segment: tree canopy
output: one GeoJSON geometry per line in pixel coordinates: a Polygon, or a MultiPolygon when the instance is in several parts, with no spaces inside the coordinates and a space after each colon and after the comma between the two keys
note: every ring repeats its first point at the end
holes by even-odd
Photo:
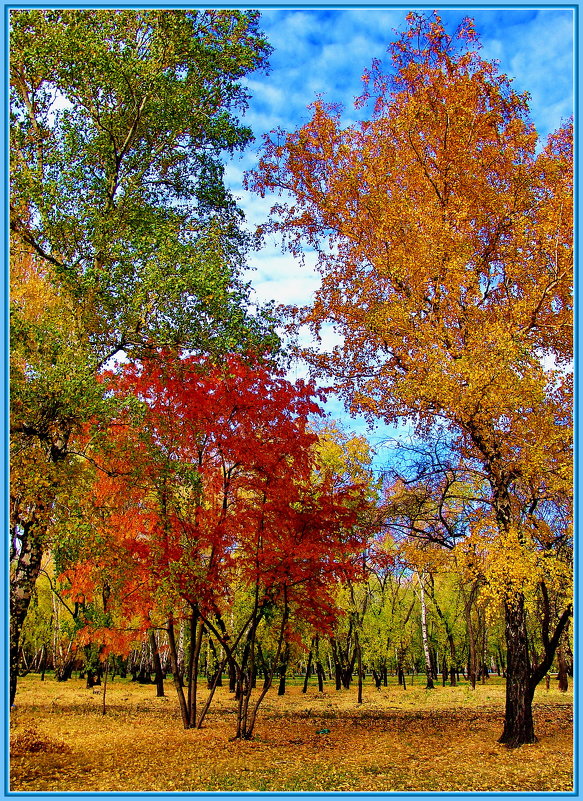
{"type": "Polygon", "coordinates": [[[251,314],[247,287],[239,278],[247,246],[240,211],[224,186],[222,158],[250,142],[251,132],[238,121],[247,98],[239,80],[250,70],[264,68],[270,50],[258,27],[258,13],[233,11],[19,10],[11,13],[11,282],[11,444],[13,463],[11,492],[12,574],[11,618],[12,694],[20,628],[26,613],[59,494],[72,488],[84,425],[98,416],[105,420],[115,412],[98,379],[100,370],[117,352],[138,359],[162,346],[186,346],[201,354],[235,351],[274,352],[279,344],[268,312],[251,314]]]}
{"type": "MultiPolygon", "coordinates": [[[[377,62],[364,76],[364,93],[357,104],[370,111],[368,120],[342,129],[339,109],[316,101],[311,120],[297,131],[266,136],[259,168],[250,174],[249,185],[259,193],[277,190],[292,194],[292,202],[275,205],[266,230],[283,232],[293,254],[307,243],[317,249],[322,284],[311,307],[296,312],[296,320],[317,332],[324,322],[332,322],[343,341],[329,353],[303,352],[316,368],[330,374],[350,409],[389,421],[399,418],[412,420],[420,437],[445,427],[461,461],[480,468],[492,522],[502,539],[512,538],[520,552],[527,527],[543,509],[542,498],[569,496],[571,483],[572,237],[573,182],[572,121],[565,122],[540,151],[525,95],[518,94],[494,63],[481,59],[472,22],[466,19],[452,36],[446,32],[438,15],[408,14],[408,27],[390,47],[391,68],[377,62]]],[[[515,643],[525,639],[522,590],[514,586],[506,595],[508,621],[515,643]]],[[[531,722],[527,733],[509,723],[504,736],[510,743],[533,737],[531,722]]],[[[568,524],[558,538],[570,537],[568,524]]]]}

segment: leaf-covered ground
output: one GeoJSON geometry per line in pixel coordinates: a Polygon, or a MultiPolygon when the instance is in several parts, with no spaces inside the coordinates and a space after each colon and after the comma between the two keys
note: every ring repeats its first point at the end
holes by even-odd
{"type": "Polygon", "coordinates": [[[30,675],[21,680],[11,723],[11,791],[420,791],[572,791],[572,690],[565,694],[539,687],[535,697],[535,722],[539,743],[510,751],[496,742],[502,730],[504,686],[496,677],[472,691],[465,684],[426,691],[421,684],[403,690],[394,684],[378,691],[366,683],[363,705],[356,704],[356,689],[338,692],[328,685],[322,695],[312,688],[302,695],[299,686],[291,686],[282,698],[272,689],[264,701],[253,740],[244,742],[232,741],[235,720],[233,696],[222,688],[202,730],[182,730],[177,702],[169,682],[166,698],[156,699],[154,686],[142,686],[117,679],[108,685],[106,714],[102,716],[102,697],[98,688],[89,691],[78,678],[65,683],[30,675]]]}

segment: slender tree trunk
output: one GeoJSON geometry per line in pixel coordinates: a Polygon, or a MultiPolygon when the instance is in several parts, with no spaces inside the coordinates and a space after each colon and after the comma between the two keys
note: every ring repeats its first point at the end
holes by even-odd
{"type": "Polygon", "coordinates": [[[318,657],[316,664],[316,672],[318,687],[318,692],[323,694],[324,688],[324,678],[325,676],[323,667],[318,657]]]}
{"type": "MultiPolygon", "coordinates": [[[[242,733],[243,739],[250,739],[254,728],[258,711],[261,703],[271,685],[274,670],[276,665],[280,659],[281,651],[284,640],[287,623],[289,616],[289,610],[287,598],[284,589],[284,607],[278,641],[277,649],[273,664],[270,681],[265,683],[248,717],[245,722],[245,727],[242,733]]],[[[290,647],[286,642],[286,648],[290,647]]]]}
{"type": "Polygon", "coordinates": [[[318,692],[321,693],[324,691],[324,682],[325,674],[324,669],[321,662],[320,653],[320,643],[319,634],[316,634],[314,643],[315,647],[316,668],[316,672],[318,687],[318,692]]]}
{"type": "Polygon", "coordinates": [[[232,658],[228,660],[229,686],[229,692],[236,694],[237,690],[237,673],[236,664],[232,658]]]}
{"type": "Polygon", "coordinates": [[[456,674],[455,665],[457,661],[454,639],[452,634],[448,631],[448,641],[450,649],[450,686],[456,686],[456,674]]]}
{"type": "Polygon", "coordinates": [[[107,683],[109,668],[109,655],[106,661],[105,667],[103,687],[102,700],[102,715],[106,715],[106,699],[107,683]]]}
{"type": "Polygon", "coordinates": [[[42,650],[42,654],[40,668],[40,680],[44,682],[47,660],[47,650],[46,645],[43,645],[42,650]]]}
{"type": "Polygon", "coordinates": [[[167,629],[171,662],[173,681],[178,697],[180,708],[182,721],[185,729],[190,728],[189,712],[182,682],[179,670],[179,665],[177,648],[175,636],[174,625],[172,618],[170,618],[167,625],[167,629]]]}
{"type": "Polygon", "coordinates": [[[506,678],[506,664],[499,644],[497,645],[497,649],[499,660],[499,664],[501,667],[501,674],[503,678],[506,678]]]}
{"type": "MultiPolygon", "coordinates": [[[[240,690],[238,710],[237,733],[235,738],[249,739],[251,735],[249,728],[249,707],[252,690],[252,680],[255,667],[255,646],[256,632],[260,622],[262,614],[257,605],[257,595],[256,593],[255,603],[254,618],[250,628],[239,672],[239,682],[240,690]]],[[[280,654],[280,649],[276,658],[279,660],[280,654]]]]}
{"type": "Polygon", "coordinates": [[[196,728],[200,729],[211,703],[217,686],[219,686],[219,680],[228,658],[227,654],[220,664],[216,672],[211,685],[209,689],[210,691],[204,706],[201,712],[198,720],[196,724],[196,728]]]}
{"type": "Polygon", "coordinates": [[[152,657],[156,680],[156,686],[157,690],[156,695],[158,697],[164,697],[164,680],[156,635],[154,629],[150,627],[149,636],[152,653],[152,657]]]}
{"type": "Polygon", "coordinates": [[[279,675],[278,695],[281,696],[285,694],[286,686],[286,677],[288,665],[289,655],[290,651],[288,642],[286,643],[278,671],[279,675]]]}
{"type": "Polygon", "coordinates": [[[358,635],[358,631],[355,634],[355,647],[357,650],[357,660],[358,682],[358,686],[357,703],[362,705],[363,697],[363,687],[362,664],[362,659],[360,643],[358,635]]]}
{"type": "MultiPolygon", "coordinates": [[[[307,691],[310,675],[312,665],[313,653],[312,649],[310,649],[308,656],[305,676],[302,691],[304,693],[308,692],[307,691]]],[[[312,645],[313,647],[313,640],[312,645]]]]}
{"type": "Polygon", "coordinates": [[[469,598],[465,598],[464,609],[468,639],[468,679],[472,689],[475,689],[477,676],[476,656],[475,637],[474,628],[471,614],[472,592],[469,598]]]}
{"type": "Polygon", "coordinates": [[[403,664],[404,654],[402,647],[397,650],[397,667],[398,683],[402,686],[403,690],[406,690],[406,677],[404,668],[403,664]]]}
{"type": "MultiPolygon", "coordinates": [[[[191,657],[189,661],[188,703],[190,727],[195,727],[196,723],[196,715],[199,661],[200,653],[204,630],[204,623],[201,621],[191,629],[191,636],[194,636],[194,642],[191,638],[191,657]]],[[[196,623],[198,616],[198,612],[193,610],[193,623],[196,623]]]]}
{"type": "Polygon", "coordinates": [[[342,687],[342,668],[340,662],[340,657],[338,653],[339,647],[335,639],[336,638],[331,637],[330,640],[334,665],[335,684],[335,688],[338,692],[342,687]]]}
{"type": "Polygon", "coordinates": [[[209,690],[214,684],[217,688],[222,686],[222,674],[226,661],[219,659],[217,647],[209,633],[208,638],[208,642],[213,658],[213,673],[208,675],[208,680],[207,685],[209,690]],[[219,667],[222,663],[223,667],[219,670],[219,667]],[[216,678],[216,684],[215,681],[215,676],[216,678]]]}
{"type": "Polygon", "coordinates": [[[561,645],[557,651],[558,673],[558,689],[562,692],[567,692],[569,684],[568,679],[567,665],[564,653],[564,649],[561,645]]]}
{"type": "Polygon", "coordinates": [[[425,595],[422,576],[418,574],[417,575],[420,591],[421,619],[421,626],[423,647],[426,671],[426,689],[434,689],[432,664],[428,640],[427,621],[425,595]]]}
{"type": "Polygon", "coordinates": [[[270,681],[270,668],[268,663],[263,653],[261,646],[259,642],[256,643],[257,652],[257,656],[261,664],[261,668],[263,675],[264,681],[264,685],[270,681]]]}

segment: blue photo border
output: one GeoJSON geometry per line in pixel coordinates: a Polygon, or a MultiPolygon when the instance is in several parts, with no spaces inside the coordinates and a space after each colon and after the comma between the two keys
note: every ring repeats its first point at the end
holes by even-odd
{"type": "MultiPolygon", "coordinates": [[[[1,483],[0,492],[2,521],[7,531],[9,518],[8,479],[9,470],[8,449],[9,382],[8,257],[9,220],[8,169],[9,156],[8,139],[9,114],[8,109],[8,17],[11,10],[21,8],[157,8],[165,6],[175,8],[236,8],[318,10],[382,9],[395,10],[426,9],[473,11],[495,9],[500,11],[526,9],[538,10],[557,9],[572,10],[574,15],[575,96],[574,101],[576,143],[575,168],[575,214],[576,234],[580,231],[579,179],[580,175],[580,129],[579,122],[580,70],[579,47],[581,36],[580,2],[515,3],[466,3],[454,0],[446,3],[391,3],[370,1],[362,3],[339,0],[335,3],[311,3],[301,0],[291,3],[270,3],[261,1],[252,3],[216,2],[190,4],[181,0],[171,3],[162,2],[108,2],[80,3],[66,2],[2,3],[0,42],[2,46],[2,159],[0,168],[3,194],[3,218],[2,279],[0,283],[0,468],[1,483]]],[[[4,636],[0,650],[0,674],[3,678],[2,707],[3,713],[0,754],[5,756],[2,774],[1,798],[50,798],[57,799],[114,797],[129,799],[153,798],[171,801],[176,796],[196,797],[217,796],[246,798],[264,796],[276,799],[287,797],[323,797],[388,798],[399,801],[425,797],[456,798],[460,797],[509,799],[518,798],[579,798],[580,716],[582,668],[578,659],[581,624],[578,612],[581,566],[581,554],[575,537],[575,612],[573,621],[576,659],[574,676],[575,714],[574,738],[575,752],[574,790],[570,792],[516,792],[503,794],[495,792],[409,792],[405,793],[381,792],[376,793],[336,792],[183,792],[171,793],[149,792],[138,793],[10,792],[8,753],[9,731],[9,657],[9,551],[6,545],[2,552],[2,592],[0,596],[0,614],[3,625],[4,636]]],[[[581,398],[578,367],[582,341],[580,313],[581,278],[579,272],[579,244],[576,236],[575,261],[575,498],[579,497],[581,462],[579,423],[581,416],[581,398]]],[[[579,504],[575,505],[575,534],[579,529],[579,504]]]]}

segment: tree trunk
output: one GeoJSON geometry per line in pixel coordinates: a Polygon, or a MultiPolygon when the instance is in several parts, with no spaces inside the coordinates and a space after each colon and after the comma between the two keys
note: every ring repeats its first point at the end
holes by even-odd
{"type": "Polygon", "coordinates": [[[404,666],[404,659],[405,653],[404,649],[401,647],[396,650],[397,670],[398,684],[404,688],[402,689],[406,689],[406,682],[404,666]]]}
{"type": "Polygon", "coordinates": [[[422,576],[418,574],[417,577],[419,585],[420,591],[421,617],[421,626],[423,647],[426,672],[426,689],[434,689],[434,685],[432,675],[433,673],[429,648],[427,626],[425,595],[422,576]]]}
{"type": "Polygon", "coordinates": [[[19,550],[11,553],[11,563],[15,565],[10,582],[10,706],[14,704],[17,686],[20,655],[20,639],[23,626],[41,567],[43,552],[43,536],[46,529],[35,519],[21,525],[21,534],[18,538],[19,542],[19,550]]]}
{"type": "Polygon", "coordinates": [[[182,681],[179,670],[178,654],[175,637],[173,620],[169,619],[167,627],[168,637],[173,678],[173,681],[178,697],[183,725],[185,729],[190,728],[189,713],[185,695],[182,681]]]}
{"type": "Polygon", "coordinates": [[[536,742],[532,712],[532,702],[535,686],[531,681],[531,669],[528,651],[528,643],[524,597],[522,593],[517,593],[514,597],[505,601],[505,629],[507,649],[507,670],[505,719],[503,733],[498,741],[512,748],[536,742]]]}
{"type": "Polygon", "coordinates": [[[217,687],[222,687],[222,669],[218,670],[221,663],[217,649],[209,632],[208,639],[208,644],[213,656],[213,668],[212,673],[208,672],[207,679],[207,688],[210,689],[214,686],[217,687]]]}
{"type": "Polygon", "coordinates": [[[567,665],[564,653],[564,649],[561,645],[557,650],[558,672],[558,689],[562,692],[567,692],[569,684],[568,679],[567,665]]]}
{"type": "Polygon", "coordinates": [[[109,657],[107,657],[105,668],[103,688],[102,699],[102,715],[106,715],[106,699],[107,683],[109,668],[109,657]]]}
{"type": "Polygon", "coordinates": [[[319,634],[316,634],[314,642],[315,650],[316,666],[316,671],[318,686],[318,692],[322,693],[324,689],[324,681],[325,675],[323,667],[321,663],[319,645],[319,634]]]}
{"type": "Polygon", "coordinates": [[[229,685],[229,693],[237,693],[237,673],[236,666],[234,661],[231,657],[228,661],[229,685]]]}
{"type": "Polygon", "coordinates": [[[285,694],[286,686],[286,676],[287,672],[290,649],[289,645],[290,644],[286,643],[279,667],[278,672],[279,676],[278,695],[281,696],[285,694]]]}
{"type": "MultiPolygon", "coordinates": [[[[314,651],[310,650],[308,656],[306,669],[302,692],[306,693],[307,691],[310,675],[312,664],[313,652],[314,651]]],[[[312,644],[313,646],[313,641],[312,644]]]]}
{"type": "Polygon", "coordinates": [[[155,631],[151,628],[149,633],[153,664],[156,678],[156,686],[157,690],[156,695],[158,697],[164,697],[164,679],[163,674],[155,631]]]}
{"type": "Polygon", "coordinates": [[[358,632],[356,632],[355,637],[355,647],[357,650],[357,660],[358,682],[358,688],[357,703],[362,705],[363,697],[362,693],[363,691],[362,662],[362,659],[360,643],[358,635],[358,632]]]}
{"type": "MultiPolygon", "coordinates": [[[[243,739],[250,739],[253,731],[259,707],[271,684],[275,667],[280,661],[285,632],[289,616],[289,610],[285,588],[284,591],[284,606],[276,653],[273,662],[273,666],[271,670],[270,680],[265,683],[250,713],[245,712],[245,716],[242,727],[238,724],[236,737],[243,739]]],[[[289,656],[289,644],[286,642],[286,650],[288,654],[286,658],[286,663],[289,656]]],[[[250,700],[248,695],[247,703],[250,700]]]]}
{"type": "Polygon", "coordinates": [[[189,665],[188,690],[188,703],[190,727],[194,728],[196,724],[197,708],[197,695],[198,681],[199,659],[204,629],[204,623],[200,620],[197,625],[198,615],[198,609],[193,609],[191,617],[191,635],[189,665]]]}
{"type": "Polygon", "coordinates": [[[335,683],[335,688],[338,692],[342,687],[342,670],[340,662],[340,657],[338,653],[338,646],[335,639],[331,637],[330,640],[331,646],[334,665],[335,683]]]}
{"type": "MultiPolygon", "coordinates": [[[[502,678],[506,678],[506,665],[505,661],[503,657],[502,651],[499,644],[497,646],[497,650],[499,659],[499,663],[501,671],[502,678]]],[[[499,671],[499,676],[500,674],[500,669],[499,671]]]]}
{"type": "Polygon", "coordinates": [[[318,686],[318,692],[322,693],[324,690],[324,669],[318,657],[316,664],[316,671],[318,686]]]}
{"type": "Polygon", "coordinates": [[[257,653],[257,657],[261,664],[261,668],[263,675],[264,681],[264,685],[269,684],[271,680],[270,673],[270,668],[268,663],[263,653],[261,646],[259,642],[256,643],[257,653]]]}

